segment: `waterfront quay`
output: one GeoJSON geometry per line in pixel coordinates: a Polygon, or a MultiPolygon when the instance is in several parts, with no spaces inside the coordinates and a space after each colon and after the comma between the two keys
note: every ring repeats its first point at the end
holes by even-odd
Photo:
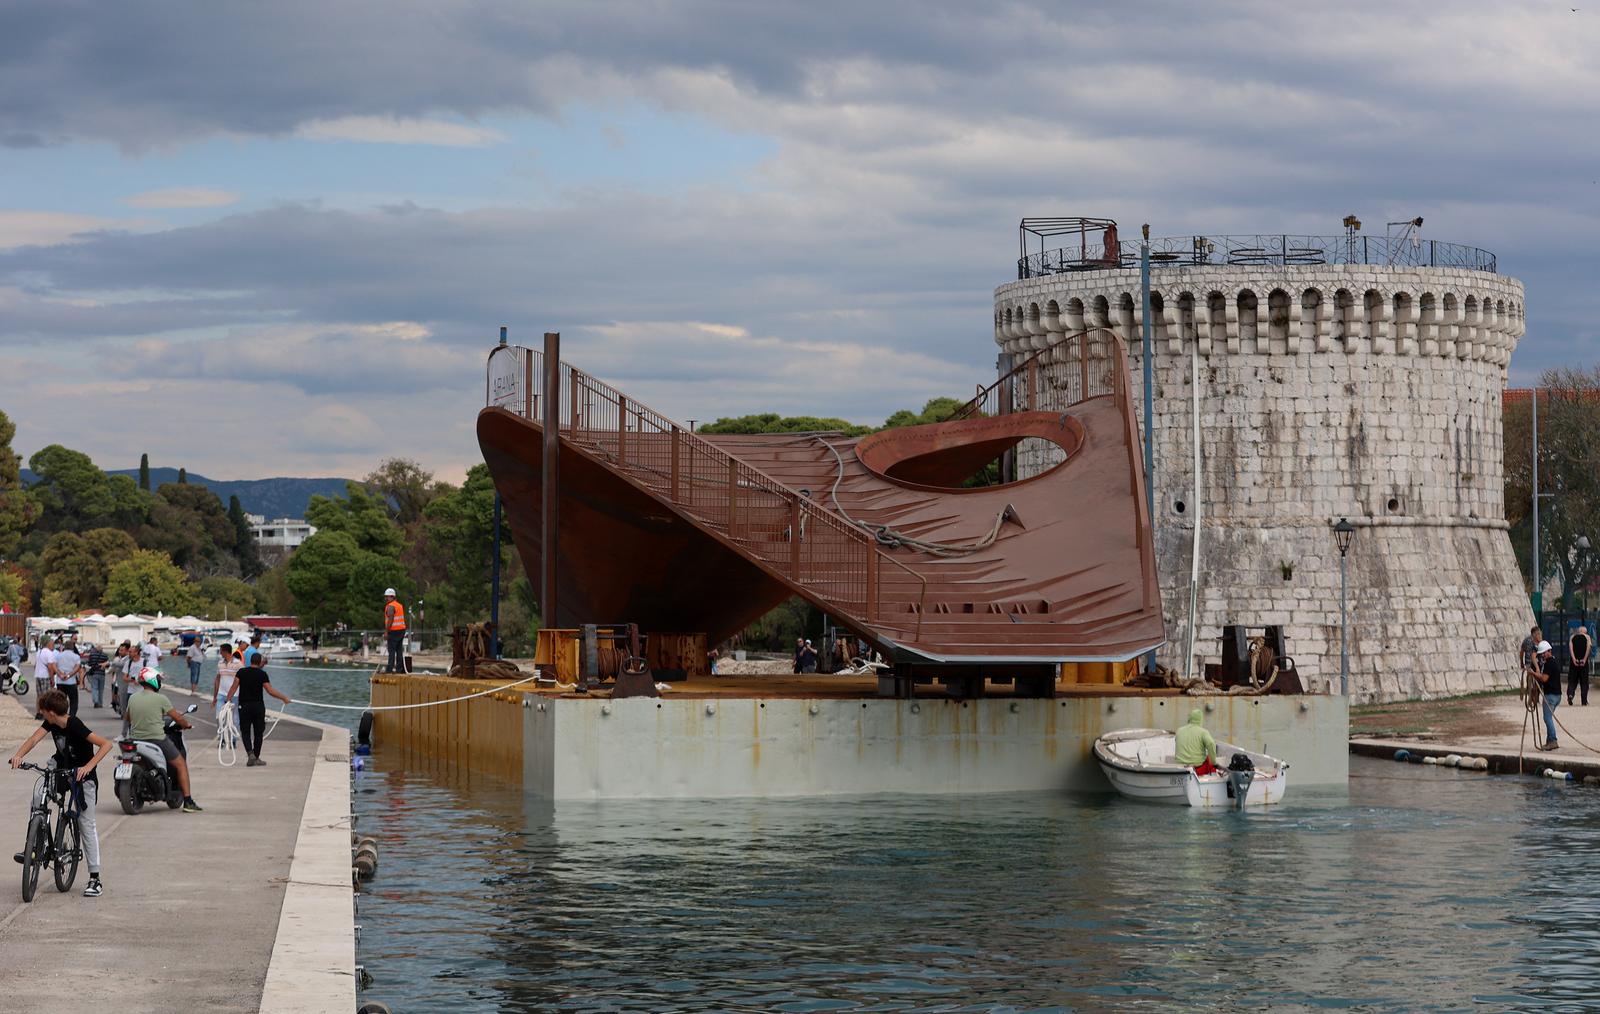
{"type": "Polygon", "coordinates": [[[1467,697],[1369,706],[1352,710],[1350,750],[1354,755],[1393,759],[1401,749],[1419,760],[1426,757],[1441,758],[1454,754],[1486,758],[1489,772],[1500,774],[1541,774],[1546,768],[1578,777],[1600,775],[1600,698],[1589,706],[1560,704],[1555,715],[1563,727],[1557,751],[1542,751],[1538,747],[1545,737],[1543,718],[1537,711],[1527,718],[1522,696],[1515,691],[1467,697]]]}
{"type": "MultiPolygon", "coordinates": [[[[351,889],[349,738],[345,729],[284,717],[264,744],[265,767],[246,768],[242,751],[235,767],[220,766],[207,697],[186,737],[194,796],[205,809],[192,815],[151,803],[135,817],[124,814],[113,792],[114,748],[98,768],[101,793],[96,811],[105,891],[98,899],[80,896],[88,875],[84,863],[70,892],[59,893],[46,869],[33,902],[21,903],[19,866],[8,861],[0,892],[0,1008],[39,1013],[112,1008],[127,1014],[181,1011],[348,1012],[355,1010],[354,896],[351,889]]],[[[22,845],[36,773],[0,768],[0,850],[7,858],[22,845]]],[[[7,758],[38,723],[31,719],[36,699],[0,698],[0,746],[7,758]]],[[[85,695],[80,715],[92,730],[115,741],[121,721],[109,708],[93,709],[85,695]]],[[[47,738],[26,759],[42,764],[52,753],[47,738]]],[[[170,688],[165,691],[180,711],[196,698],[170,688]]]]}

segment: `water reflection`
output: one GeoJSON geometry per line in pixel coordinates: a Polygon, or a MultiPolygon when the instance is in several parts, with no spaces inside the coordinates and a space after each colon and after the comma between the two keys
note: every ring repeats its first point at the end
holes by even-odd
{"type": "Polygon", "coordinates": [[[1292,805],[1265,814],[1202,814],[1126,804],[1113,798],[1040,795],[624,802],[543,807],[490,778],[450,780],[406,770],[382,751],[358,780],[362,830],[383,840],[383,869],[362,902],[362,959],[378,980],[368,995],[420,1010],[771,1011],[1208,1010],[1322,1008],[1397,1010],[1530,1007],[1585,1000],[1597,989],[1596,891],[1580,874],[1595,858],[1600,794],[1563,786],[1358,760],[1349,795],[1296,792],[1292,805]]]}

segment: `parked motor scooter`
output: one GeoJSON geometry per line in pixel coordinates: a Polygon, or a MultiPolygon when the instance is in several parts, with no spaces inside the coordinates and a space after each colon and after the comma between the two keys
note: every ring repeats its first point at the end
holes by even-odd
{"type": "Polygon", "coordinates": [[[27,693],[29,686],[27,679],[19,674],[7,658],[0,657],[0,696],[9,690],[19,696],[23,696],[27,693]]]}
{"type": "MultiPolygon", "coordinates": [[[[118,741],[120,755],[114,771],[115,793],[125,813],[132,815],[139,813],[146,803],[164,801],[170,809],[176,809],[183,805],[183,795],[175,775],[169,771],[165,756],[159,744],[123,738],[118,741]]],[[[187,757],[182,738],[182,730],[170,716],[164,720],[164,731],[183,757],[187,757]]],[[[199,704],[190,704],[184,714],[195,713],[199,704]]]]}

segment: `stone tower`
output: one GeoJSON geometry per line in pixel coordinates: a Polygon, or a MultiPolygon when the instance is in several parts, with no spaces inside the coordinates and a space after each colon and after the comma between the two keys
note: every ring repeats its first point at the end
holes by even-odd
{"type": "MultiPolygon", "coordinates": [[[[1191,352],[1199,355],[1203,517],[1195,653],[1216,660],[1222,624],[1284,625],[1289,650],[1310,687],[1339,689],[1339,556],[1330,525],[1342,516],[1357,525],[1348,565],[1351,696],[1364,701],[1460,694],[1516,683],[1516,649],[1532,620],[1504,517],[1501,403],[1507,364],[1524,327],[1523,287],[1482,250],[1426,240],[1347,236],[1191,237],[1152,241],[1151,284],[1154,361],[1155,533],[1168,639],[1160,660],[1181,670],[1187,634],[1193,519],[1191,352]]],[[[1019,360],[1070,332],[1097,326],[1116,329],[1130,348],[1135,385],[1142,385],[1139,249],[1094,226],[1071,234],[1069,247],[1023,255],[1018,278],[995,291],[995,327],[1003,362],[1019,360]]],[[[1041,445],[1019,448],[1017,472],[1024,477],[1050,464],[1041,445]]],[[[1064,385],[1078,369],[1062,362],[1044,371],[1064,385]]]]}

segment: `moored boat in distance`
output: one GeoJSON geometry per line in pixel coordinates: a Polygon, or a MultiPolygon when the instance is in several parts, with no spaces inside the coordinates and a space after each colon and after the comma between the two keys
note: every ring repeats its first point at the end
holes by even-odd
{"type": "Polygon", "coordinates": [[[304,646],[293,637],[286,634],[263,638],[261,648],[269,663],[273,661],[293,661],[304,660],[307,656],[304,646]]]}
{"type": "Polygon", "coordinates": [[[1114,788],[1125,797],[1157,803],[1205,808],[1230,808],[1274,804],[1282,800],[1286,789],[1288,764],[1269,755],[1249,751],[1230,743],[1217,741],[1218,772],[1202,776],[1175,760],[1175,732],[1158,729],[1131,729],[1114,731],[1096,739],[1093,750],[1097,761],[1114,788]]]}

